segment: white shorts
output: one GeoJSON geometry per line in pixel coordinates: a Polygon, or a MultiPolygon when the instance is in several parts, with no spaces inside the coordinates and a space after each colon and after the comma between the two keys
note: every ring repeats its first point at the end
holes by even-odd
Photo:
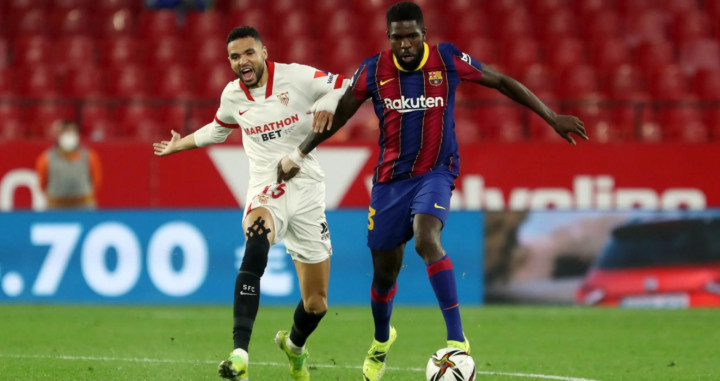
{"type": "Polygon", "coordinates": [[[294,179],[285,183],[275,184],[249,189],[247,195],[247,200],[251,200],[246,206],[243,219],[250,210],[262,207],[268,209],[273,216],[275,232],[274,244],[284,240],[287,251],[293,259],[303,263],[319,263],[330,257],[332,250],[329,231],[325,213],[325,184],[314,180],[304,179],[294,179]]]}

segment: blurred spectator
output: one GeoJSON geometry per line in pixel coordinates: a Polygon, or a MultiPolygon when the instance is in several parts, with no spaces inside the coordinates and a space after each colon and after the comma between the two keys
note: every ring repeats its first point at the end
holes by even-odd
{"type": "Polygon", "coordinates": [[[64,209],[68,208],[87,209],[94,209],[96,205],[95,194],[100,184],[102,171],[97,154],[93,151],[81,145],[78,124],[67,120],[56,120],[52,126],[53,132],[57,137],[57,143],[41,154],[36,163],[36,168],[41,188],[46,196],[48,209],[64,209]]]}

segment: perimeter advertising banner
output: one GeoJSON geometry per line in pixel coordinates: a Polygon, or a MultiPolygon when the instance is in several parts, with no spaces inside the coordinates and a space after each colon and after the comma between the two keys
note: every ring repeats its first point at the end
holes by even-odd
{"type": "MultiPolygon", "coordinates": [[[[720,145],[715,143],[693,144],[670,143],[654,144],[596,144],[579,142],[576,147],[563,143],[476,144],[461,146],[461,175],[457,181],[451,207],[455,210],[621,210],[636,209],[651,210],[704,209],[708,207],[720,207],[720,182],[717,177],[720,160],[720,145]]],[[[241,146],[224,144],[161,158],[153,156],[150,143],[94,143],[104,168],[103,184],[98,194],[100,208],[129,208],[236,207],[244,204],[248,172],[247,159],[241,146]]],[[[320,148],[320,159],[327,176],[327,205],[329,209],[368,207],[372,173],[377,159],[377,148],[372,145],[325,145],[320,148]]],[[[34,168],[35,160],[47,144],[19,142],[10,144],[0,144],[0,210],[42,209],[44,201],[38,188],[34,168]]]]}
{"type": "MultiPolygon", "coordinates": [[[[183,304],[227,304],[232,302],[235,279],[244,251],[244,241],[241,224],[242,212],[238,210],[176,210],[170,211],[28,212],[0,212],[0,303],[183,304]]],[[[372,272],[370,252],[365,243],[368,219],[366,211],[336,211],[327,214],[333,248],[330,282],[329,301],[331,305],[364,305],[368,304],[372,272]]],[[[443,243],[455,263],[460,301],[465,304],[480,304],[484,293],[482,275],[482,214],[475,212],[452,212],[445,229],[443,243]]],[[[271,248],[265,273],[261,280],[261,298],[263,304],[295,305],[300,298],[293,262],[281,243],[271,248]]],[[[398,281],[397,304],[435,305],[436,301],[427,277],[424,263],[414,251],[414,245],[411,241],[407,246],[403,265],[398,281]]]]}

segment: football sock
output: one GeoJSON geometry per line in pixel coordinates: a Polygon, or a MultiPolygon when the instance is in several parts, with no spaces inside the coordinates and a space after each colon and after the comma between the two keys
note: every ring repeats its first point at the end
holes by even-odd
{"type": "Polygon", "coordinates": [[[293,344],[301,349],[305,344],[307,339],[317,327],[322,318],[325,316],[326,312],[319,314],[310,313],[305,310],[303,301],[301,300],[297,306],[294,315],[294,322],[289,337],[293,344]]]}
{"type": "Polygon", "coordinates": [[[446,324],[447,332],[447,340],[451,340],[463,342],[464,338],[461,320],[459,310],[459,306],[456,286],[454,272],[451,260],[448,256],[444,256],[442,259],[426,266],[427,274],[439,304],[446,324]]]}
{"type": "Polygon", "coordinates": [[[266,235],[271,231],[265,227],[265,221],[259,217],[246,231],[246,247],[241,266],[236,279],[234,295],[233,314],[234,319],[233,332],[234,346],[247,351],[255,319],[258,311],[260,294],[260,281],[267,263],[270,244],[266,235]]]}
{"type": "Polygon", "coordinates": [[[375,327],[374,339],[380,342],[385,342],[389,339],[390,319],[392,312],[393,300],[397,290],[397,283],[393,284],[393,286],[387,289],[379,289],[374,281],[371,287],[371,306],[375,327]]]}

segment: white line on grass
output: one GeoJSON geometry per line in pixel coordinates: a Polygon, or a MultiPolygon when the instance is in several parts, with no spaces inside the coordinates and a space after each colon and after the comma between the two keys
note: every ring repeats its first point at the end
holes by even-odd
{"type": "MultiPolygon", "coordinates": [[[[78,360],[98,361],[121,362],[156,363],[206,364],[215,364],[219,362],[212,360],[184,360],[141,358],[121,358],[101,356],[79,356],[57,355],[35,355],[13,354],[4,354],[0,353],[0,358],[39,359],[78,360]]],[[[483,376],[502,376],[524,378],[553,380],[564,381],[599,381],[591,379],[550,375],[524,373],[506,372],[477,371],[477,374],[483,376]]],[[[350,365],[312,364],[311,367],[324,368],[362,369],[360,366],[350,365]]],[[[388,366],[387,369],[401,371],[426,372],[424,368],[403,368],[388,366]]],[[[253,362],[252,365],[257,366],[288,366],[284,363],[268,362],[253,362]]]]}

